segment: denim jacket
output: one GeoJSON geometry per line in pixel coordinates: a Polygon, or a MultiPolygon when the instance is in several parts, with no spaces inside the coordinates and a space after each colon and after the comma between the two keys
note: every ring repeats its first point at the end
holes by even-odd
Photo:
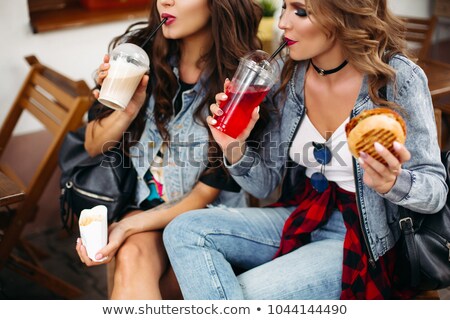
{"type": "MultiPolygon", "coordinates": [[[[420,68],[407,58],[397,55],[391,59],[390,65],[396,70],[396,84],[387,86],[387,99],[395,102],[406,111],[407,136],[406,145],[413,158],[402,165],[402,170],[391,190],[385,194],[380,194],[363,184],[363,171],[358,162],[353,159],[357,203],[361,220],[361,226],[367,246],[370,250],[371,259],[376,260],[394,246],[400,235],[398,207],[402,206],[417,212],[430,214],[435,213],[444,206],[448,190],[445,181],[445,169],[441,162],[432,103],[425,74],[420,68]]],[[[293,77],[287,87],[287,95],[281,110],[281,123],[273,121],[270,131],[264,138],[258,150],[247,148],[244,157],[237,163],[228,168],[236,181],[248,192],[259,198],[265,198],[278,186],[285,174],[289,156],[289,148],[301,123],[305,112],[303,88],[307,62],[298,63],[293,77]]],[[[350,117],[354,117],[362,111],[377,108],[369,97],[367,75],[365,78],[350,117]]]]}
{"type": "MultiPolygon", "coordinates": [[[[163,167],[164,184],[165,194],[169,201],[176,201],[192,190],[207,165],[208,145],[209,137],[207,128],[194,119],[194,112],[205,96],[202,84],[206,82],[202,78],[192,89],[183,93],[181,111],[169,121],[168,127],[171,140],[165,153],[163,167]]],[[[146,125],[138,144],[130,148],[131,159],[138,175],[135,199],[137,206],[148,197],[150,191],[144,180],[144,176],[164,143],[156,125],[153,112],[156,100],[151,96],[146,111],[146,125]]],[[[229,206],[246,206],[245,193],[242,189],[240,193],[222,191],[213,204],[221,204],[229,206]]],[[[174,73],[179,80],[179,71],[177,67],[173,67],[174,73]]],[[[204,119],[208,115],[206,109],[204,119]]]]}

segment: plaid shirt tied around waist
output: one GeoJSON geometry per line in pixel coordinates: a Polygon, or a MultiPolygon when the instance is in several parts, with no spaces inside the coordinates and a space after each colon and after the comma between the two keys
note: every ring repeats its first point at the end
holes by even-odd
{"type": "Polygon", "coordinates": [[[322,194],[312,188],[310,180],[307,178],[291,201],[270,205],[274,207],[287,206],[297,206],[286,221],[282,233],[280,247],[274,258],[288,253],[310,242],[310,236],[311,232],[325,225],[336,208],[343,214],[343,219],[347,230],[344,241],[342,284],[342,290],[340,298],[344,300],[353,299],[389,299],[395,297],[409,298],[412,294],[408,291],[401,292],[394,289],[395,247],[375,262],[373,267],[369,262],[369,254],[362,234],[359,214],[357,208],[355,194],[338,187],[335,182],[330,182],[328,187],[322,194]]]}

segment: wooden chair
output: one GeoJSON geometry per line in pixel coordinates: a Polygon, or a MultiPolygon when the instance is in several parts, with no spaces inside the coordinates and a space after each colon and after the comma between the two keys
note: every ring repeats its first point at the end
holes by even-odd
{"type": "Polygon", "coordinates": [[[437,22],[437,18],[433,16],[429,18],[423,18],[399,17],[405,22],[407,31],[406,34],[406,39],[412,46],[411,50],[416,56],[420,60],[427,58],[432,44],[433,36],[437,22]]]}
{"type": "Polygon", "coordinates": [[[443,147],[442,134],[442,110],[437,108],[434,109],[434,110],[436,125],[437,131],[438,143],[441,148],[443,147]]]}
{"type": "Polygon", "coordinates": [[[417,56],[419,65],[424,71],[428,78],[428,83],[430,90],[432,96],[438,130],[439,143],[442,148],[445,145],[446,139],[442,131],[443,122],[443,114],[450,115],[450,107],[447,101],[442,102],[442,98],[446,98],[450,93],[450,64],[429,59],[430,50],[438,18],[435,16],[428,18],[399,17],[405,22],[407,31],[406,34],[406,39],[411,45],[411,52],[417,56]]]}
{"type": "Polygon", "coordinates": [[[34,219],[38,202],[47,184],[57,167],[58,152],[63,139],[69,130],[73,130],[81,125],[83,116],[91,104],[91,91],[84,81],[74,81],[42,64],[33,55],[25,57],[31,68],[0,130],[0,158],[21,115],[25,110],[38,119],[52,135],[52,140],[29,183],[26,185],[22,182],[13,168],[0,163],[0,170],[18,184],[25,192],[25,199],[14,209],[9,208],[8,212],[0,212],[0,218],[2,222],[0,230],[0,269],[5,266],[51,290],[55,293],[65,298],[74,298],[80,295],[81,291],[74,286],[63,281],[45,270],[39,262],[39,251],[20,236],[26,224],[34,219]],[[29,257],[14,255],[13,249],[20,246],[29,257]]]}

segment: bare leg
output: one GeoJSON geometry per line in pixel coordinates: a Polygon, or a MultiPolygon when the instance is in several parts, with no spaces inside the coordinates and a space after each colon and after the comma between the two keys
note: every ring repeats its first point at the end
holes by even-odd
{"type": "Polygon", "coordinates": [[[169,265],[167,270],[166,272],[162,277],[160,282],[160,286],[161,294],[164,300],[182,300],[183,298],[179,285],[174,272],[171,266],[169,265]]]}
{"type": "Polygon", "coordinates": [[[159,285],[161,277],[166,271],[168,267],[168,259],[162,241],[162,234],[159,230],[149,232],[139,233],[129,237],[118,251],[116,255],[116,264],[114,278],[114,285],[110,299],[140,299],[145,300],[158,299],[162,299],[159,285]]]}

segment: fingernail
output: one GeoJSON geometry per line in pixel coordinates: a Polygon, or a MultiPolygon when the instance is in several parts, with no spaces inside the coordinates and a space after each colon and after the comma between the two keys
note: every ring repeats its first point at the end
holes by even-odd
{"type": "Polygon", "coordinates": [[[227,78],[226,77],[225,82],[229,82],[230,80],[231,79],[227,78]]]}
{"type": "Polygon", "coordinates": [[[399,150],[400,150],[402,146],[399,142],[395,141],[394,141],[393,145],[394,149],[398,151],[399,150]]]}
{"type": "Polygon", "coordinates": [[[359,159],[358,157],[358,163],[359,161],[360,165],[364,165],[365,163],[365,162],[361,156],[359,159]]]}
{"type": "Polygon", "coordinates": [[[95,257],[96,260],[100,260],[103,259],[103,255],[100,253],[98,253],[95,257]]]}
{"type": "Polygon", "coordinates": [[[260,111],[260,106],[258,106],[257,109],[257,113],[261,112],[260,111]]]}
{"type": "Polygon", "coordinates": [[[227,100],[228,98],[229,97],[225,94],[224,93],[221,97],[221,100],[227,100]]]}
{"type": "Polygon", "coordinates": [[[364,160],[368,158],[368,154],[364,152],[360,152],[359,155],[360,153],[360,159],[364,159],[364,160]]]}
{"type": "Polygon", "coordinates": [[[216,119],[212,119],[211,122],[212,125],[216,125],[217,124],[217,120],[216,119]]]}
{"type": "Polygon", "coordinates": [[[376,142],[375,141],[374,146],[377,152],[383,152],[385,148],[380,144],[381,143],[376,142]]]}
{"type": "Polygon", "coordinates": [[[80,238],[77,238],[76,242],[79,243],[80,243],[80,238]]]}
{"type": "Polygon", "coordinates": [[[216,113],[218,116],[222,116],[223,114],[223,113],[222,109],[218,109],[216,112],[216,113]]]}

